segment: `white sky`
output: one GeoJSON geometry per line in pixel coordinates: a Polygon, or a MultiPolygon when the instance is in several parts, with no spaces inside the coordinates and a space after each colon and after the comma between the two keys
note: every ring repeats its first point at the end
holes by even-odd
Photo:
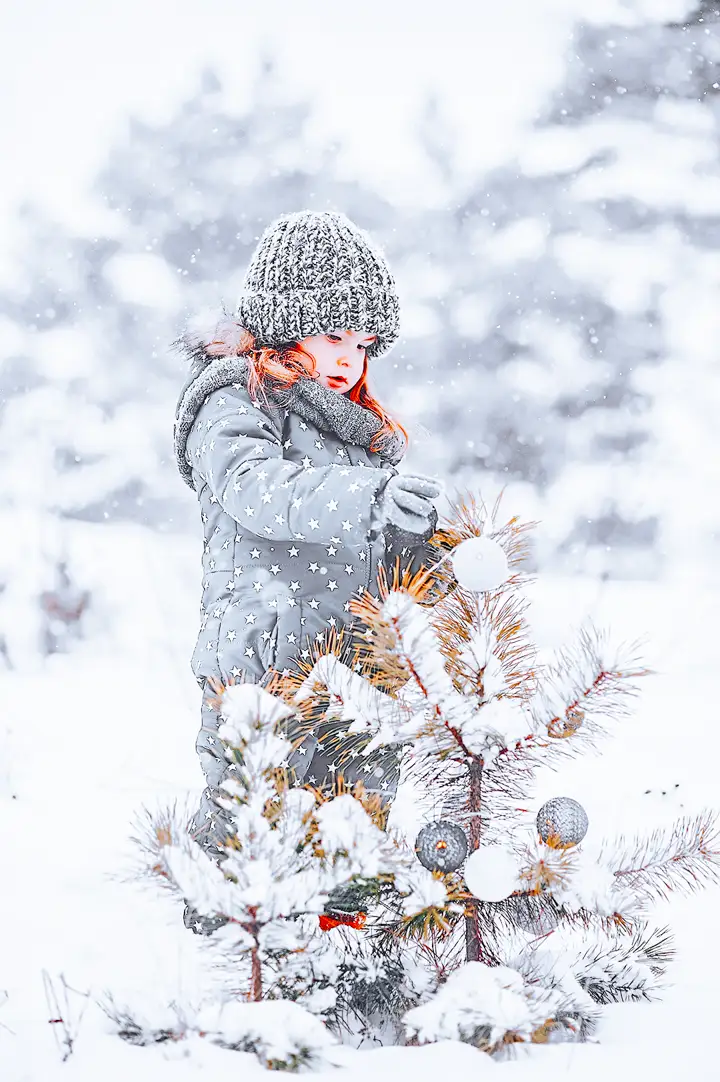
{"type": "Polygon", "coordinates": [[[131,113],[158,120],[170,116],[179,98],[194,89],[203,66],[213,65],[225,81],[230,104],[243,106],[262,41],[271,41],[287,73],[286,94],[293,99],[306,88],[319,96],[318,133],[331,133],[344,140],[346,169],[378,185],[391,200],[410,201],[422,191],[412,153],[410,125],[422,87],[439,88],[449,117],[462,137],[462,166],[469,171],[498,160],[506,154],[562,72],[562,56],[580,0],[517,0],[504,6],[490,0],[365,0],[345,3],[341,0],[90,0],[25,0],[6,8],[0,32],[0,142],[5,166],[0,177],[0,223],[11,217],[20,199],[36,197],[79,226],[88,222],[83,190],[131,113]]]}

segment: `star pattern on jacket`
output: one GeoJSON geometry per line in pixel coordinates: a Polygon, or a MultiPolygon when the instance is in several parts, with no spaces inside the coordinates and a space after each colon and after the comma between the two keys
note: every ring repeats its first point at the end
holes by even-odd
{"type": "Polygon", "coordinates": [[[285,410],[284,417],[264,412],[240,385],[208,395],[188,438],[187,454],[195,475],[204,534],[201,627],[192,661],[195,674],[230,674],[235,679],[259,679],[270,666],[287,674],[298,658],[310,659],[313,645],[351,621],[351,599],[363,595],[382,552],[382,535],[370,537],[371,512],[378,491],[394,471],[383,469],[364,452],[285,410]]]}

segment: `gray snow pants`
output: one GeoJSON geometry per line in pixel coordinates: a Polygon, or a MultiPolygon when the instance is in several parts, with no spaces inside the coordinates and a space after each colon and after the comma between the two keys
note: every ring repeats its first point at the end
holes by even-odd
{"type": "MultiPolygon", "coordinates": [[[[395,751],[383,747],[367,756],[360,754],[363,737],[346,735],[347,723],[323,721],[317,728],[316,735],[307,736],[289,759],[295,785],[307,784],[329,791],[340,774],[349,786],[362,779],[366,791],[380,793],[384,803],[391,803],[396,793],[399,777],[399,757],[395,751]]],[[[201,711],[201,727],[196,738],[196,749],[206,781],[199,807],[189,824],[189,832],[208,854],[222,860],[221,843],[232,832],[230,815],[215,802],[215,795],[228,795],[219,788],[236,767],[225,758],[222,742],[216,734],[222,718],[207,702],[208,686],[204,684],[201,711]]]]}

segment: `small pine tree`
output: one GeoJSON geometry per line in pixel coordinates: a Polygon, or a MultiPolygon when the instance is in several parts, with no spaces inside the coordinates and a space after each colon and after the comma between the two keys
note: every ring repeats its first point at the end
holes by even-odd
{"type": "Polygon", "coordinates": [[[147,817],[139,840],[146,858],[146,868],[192,906],[201,916],[218,922],[212,936],[231,965],[236,994],[252,1002],[281,998],[296,1000],[321,1013],[334,1007],[333,981],[344,959],[324,933],[325,928],[360,922],[337,910],[346,902],[394,889],[408,914],[425,909],[431,901],[444,902],[444,887],[414,860],[413,853],[379,828],[384,812],[376,797],[364,794],[362,787],[328,798],[307,788],[290,787],[288,756],[293,746],[280,729],[294,711],[269,690],[251,683],[234,683],[220,690],[217,705],[225,720],[218,733],[231,763],[232,776],[220,786],[228,795],[218,800],[230,814],[231,832],[221,846],[217,863],[193,839],[173,808],[147,817]]]}
{"type": "Polygon", "coordinates": [[[636,661],[637,645],[613,651],[605,635],[589,625],[549,663],[541,665],[527,626],[522,565],[527,557],[526,534],[534,525],[513,519],[496,529],[499,500],[491,515],[470,496],[454,504],[450,519],[431,541],[437,557],[435,565],[412,576],[396,567],[392,582],[381,580],[377,598],[368,594],[352,608],[366,630],[282,682],[283,698],[301,706],[314,726],[320,700],[371,750],[382,744],[405,749],[406,777],[442,804],[442,819],[427,825],[415,841],[417,856],[445,886],[445,903],[412,916],[393,908],[392,895],[371,904],[368,923],[378,959],[389,959],[400,943],[407,972],[423,967],[429,975],[423,997],[403,1015],[407,1032],[414,1040],[462,1039],[494,1054],[515,1042],[586,1038],[605,1003],[654,997],[673,952],[669,929],[650,927],[646,914],[649,904],[677,889],[691,890],[718,877],[720,850],[715,814],[709,811],[643,837],[582,844],[589,822],[578,802],[561,797],[546,803],[535,816],[529,810],[533,777],[538,767],[591,748],[612,722],[627,714],[639,679],[649,672],[636,661]]]}
{"type": "Polygon", "coordinates": [[[233,832],[223,843],[221,867],[204,853],[170,812],[151,819],[144,843],[150,870],[207,917],[220,917],[223,925],[208,938],[232,969],[236,996],[253,1002],[289,999],[323,1017],[335,1033],[370,1035],[384,1044],[459,1039],[497,1056],[516,1043],[587,1039],[605,1003],[655,998],[673,952],[669,929],[651,927],[646,911],[658,898],[717,879],[720,860],[716,814],[709,811],[644,837],[585,841],[588,819],[578,802],[559,796],[531,813],[533,777],[540,766],[591,748],[612,721],[624,716],[646,670],[636,660],[637,645],[613,651],[602,633],[587,624],[576,642],[542,665],[527,626],[524,572],[529,524],[513,518],[501,526],[471,496],[459,500],[430,542],[436,561],[416,574],[399,570],[380,577],[377,596],[367,593],[350,606],[358,621],[288,675],[275,674],[266,685],[218,685],[217,707],[226,720],[218,733],[235,768],[219,801],[232,815],[233,832]],[[390,823],[381,800],[343,786],[343,753],[368,754],[382,746],[401,752],[407,781],[442,807],[441,815],[410,840],[390,823]],[[298,744],[320,723],[333,726],[338,770],[333,793],[292,786],[288,770],[290,721],[298,744]]]}

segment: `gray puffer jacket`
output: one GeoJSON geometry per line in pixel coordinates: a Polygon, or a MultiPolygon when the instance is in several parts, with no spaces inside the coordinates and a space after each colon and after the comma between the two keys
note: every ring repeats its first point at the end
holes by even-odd
{"type": "MultiPolygon", "coordinates": [[[[284,399],[253,400],[247,390],[247,360],[237,356],[213,358],[198,346],[189,350],[192,366],[175,414],[175,454],[180,473],[198,495],[204,532],[201,626],[190,665],[201,688],[209,678],[262,681],[272,669],[289,672],[298,657],[309,659],[312,644],[353,621],[349,601],[367,588],[375,594],[380,563],[390,568],[399,554],[403,566],[418,567],[423,560],[425,537],[405,534],[389,526],[377,533],[371,530],[371,508],[404,452],[404,441],[390,440],[379,454],[368,447],[380,424],[377,415],[311,379],[302,379],[284,399]]],[[[218,758],[206,709],[197,747],[210,789],[215,789],[228,763],[218,758]]],[[[298,777],[326,784],[333,756],[326,763],[315,740],[294,759],[298,777]]]]}
{"type": "Polygon", "coordinates": [[[183,390],[176,415],[175,448],[180,471],[199,497],[205,539],[201,627],[192,659],[193,672],[201,684],[207,676],[261,679],[269,668],[288,669],[297,655],[308,658],[310,642],[320,640],[330,629],[350,622],[350,598],[376,586],[379,566],[401,554],[408,560],[421,553],[424,539],[386,529],[376,534],[371,532],[371,508],[404,453],[400,441],[391,442],[382,454],[369,450],[368,444],[380,425],[376,415],[312,380],[300,381],[313,398],[301,399],[296,391],[290,408],[274,401],[252,401],[246,387],[246,360],[238,357],[198,358],[196,353],[190,379],[183,390]]]}

